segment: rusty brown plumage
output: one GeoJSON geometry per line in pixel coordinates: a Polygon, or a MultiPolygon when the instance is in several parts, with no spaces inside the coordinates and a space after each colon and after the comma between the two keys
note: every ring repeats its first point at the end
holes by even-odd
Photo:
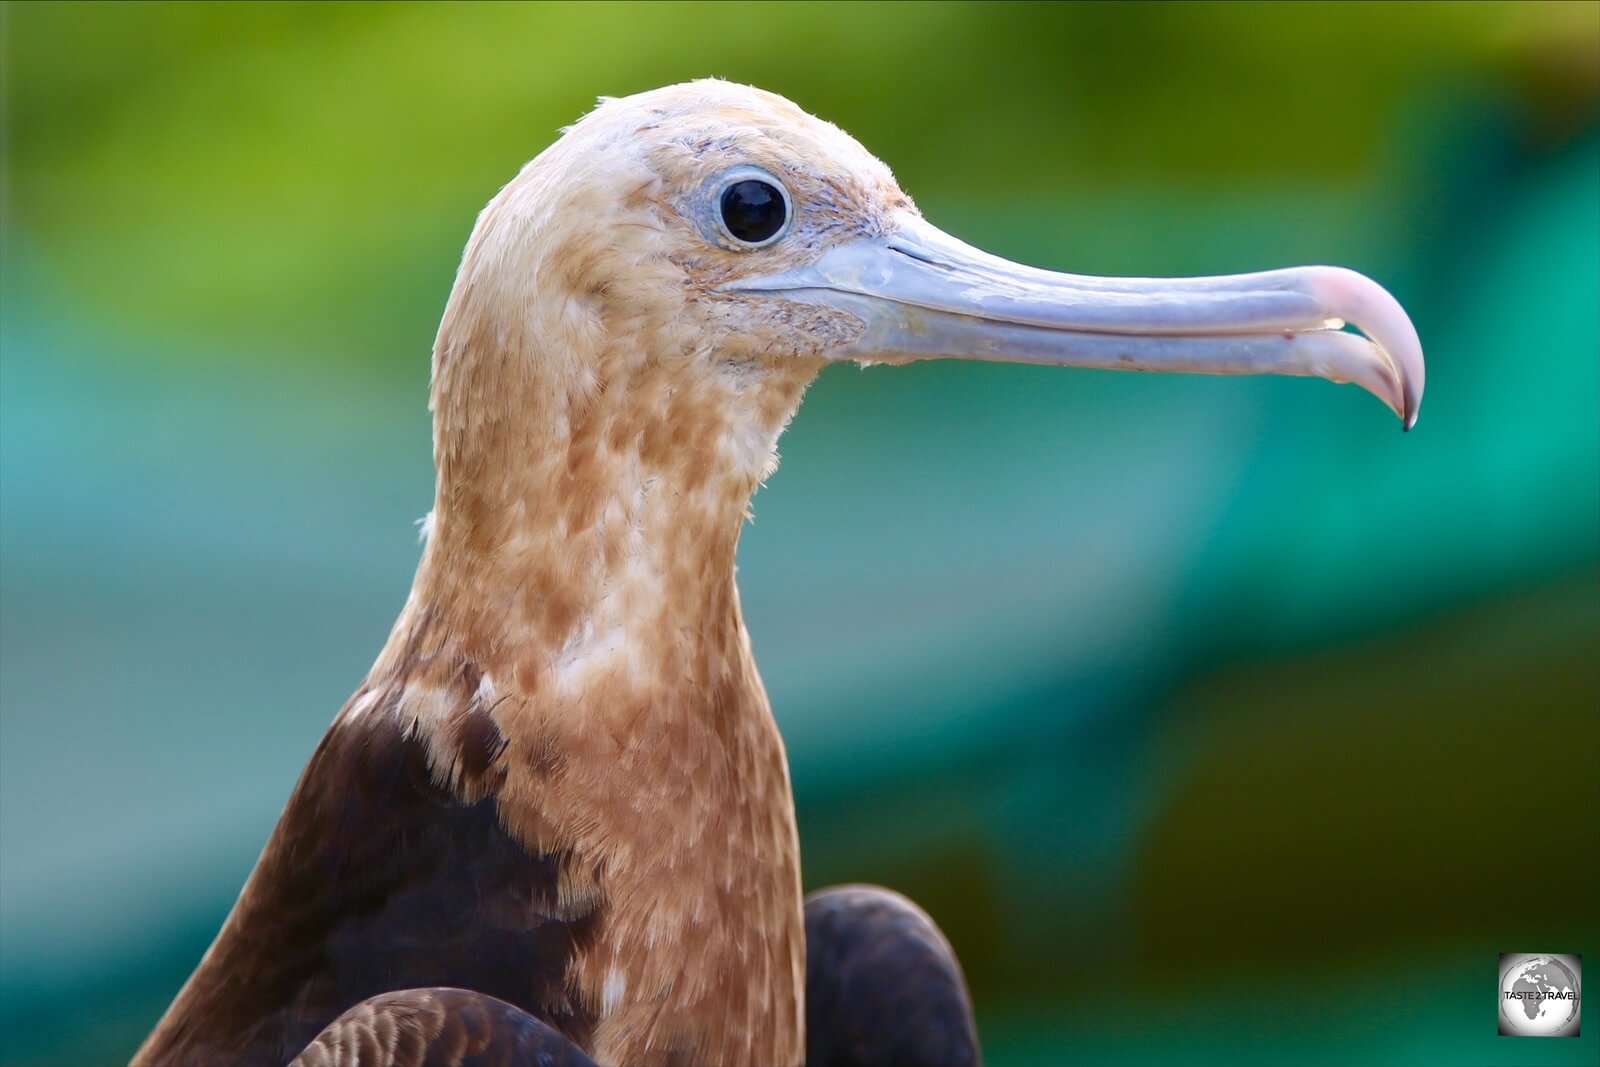
{"type": "Polygon", "coordinates": [[[906,201],[885,168],[846,136],[775,96],[723,83],[698,83],[604,104],[525,168],[484,210],[471,237],[435,343],[432,399],[438,490],[413,591],[364,685],[335,719],[218,939],[134,1061],[138,1064],[284,1062],[344,1010],[404,985],[465,985],[544,1018],[603,1063],[798,1064],[803,1054],[804,944],[798,846],[785,754],[749,648],[734,582],[735,547],[751,494],[776,462],[776,441],[822,362],[812,353],[860,326],[846,314],[820,309],[752,312],[749,299],[713,292],[742,262],[688,226],[677,202],[732,161],[760,163],[811,194],[822,227],[869,228],[906,201]],[[516,939],[512,959],[490,948],[493,937],[516,939]],[[846,164],[814,171],[816,157],[846,164]]]}

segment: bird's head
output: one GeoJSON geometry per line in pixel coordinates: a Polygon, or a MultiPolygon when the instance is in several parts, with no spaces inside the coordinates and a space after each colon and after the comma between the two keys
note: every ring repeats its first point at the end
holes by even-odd
{"type": "MultiPolygon", "coordinates": [[[[732,440],[733,462],[763,465],[809,377],[829,361],[898,363],[923,358],[964,358],[1134,370],[1309,375],[1358,384],[1385,402],[1409,428],[1416,418],[1425,379],[1420,343],[1403,309],[1382,287],[1354,271],[1322,265],[1210,278],[1108,278],[1050,272],[985,254],[927,223],[882,163],[847,134],[774,94],[720,81],[700,81],[605,101],[523,169],[484,210],[468,245],[435,348],[435,406],[439,417],[441,464],[473,428],[558,427],[576,435],[580,417],[607,397],[630,399],[599,433],[611,452],[676,449],[732,440]]],[[[719,458],[701,453],[694,462],[715,466],[719,458]]]]}

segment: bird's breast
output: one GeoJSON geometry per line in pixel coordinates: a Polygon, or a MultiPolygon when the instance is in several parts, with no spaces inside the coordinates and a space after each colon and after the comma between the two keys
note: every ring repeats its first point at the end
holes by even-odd
{"type": "Polygon", "coordinates": [[[507,825],[533,848],[571,850],[564,895],[602,901],[594,936],[575,955],[572,979],[596,1018],[594,1053],[601,1063],[799,1063],[803,1047],[803,923],[797,834],[785,752],[741,633],[723,664],[711,671],[685,670],[691,684],[650,687],[596,684],[567,700],[496,710],[507,736],[528,740],[513,747],[500,800],[507,825]]]}

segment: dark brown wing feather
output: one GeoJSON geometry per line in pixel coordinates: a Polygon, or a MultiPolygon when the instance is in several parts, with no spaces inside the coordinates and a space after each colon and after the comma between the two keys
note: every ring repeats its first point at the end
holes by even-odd
{"type": "Polygon", "coordinates": [[[342,1012],[371,997],[397,990],[439,986],[469,988],[525,1010],[581,1044],[587,1044],[593,1024],[566,988],[566,972],[575,951],[598,922],[594,908],[557,900],[557,884],[567,855],[528,853],[502,829],[492,794],[472,804],[432,782],[423,745],[391,715],[376,708],[358,722],[335,724],[312,757],[237,905],[210,951],[134,1060],[136,1064],[282,1067],[342,1012]]]}
{"type": "Polygon", "coordinates": [[[805,908],[807,947],[807,1067],[977,1067],[981,1060],[975,1024],[964,977],[949,944],[930,917],[901,895],[873,886],[843,886],[820,891],[807,898],[805,908]]]}
{"type": "Polygon", "coordinates": [[[562,1035],[528,1013],[501,1000],[462,989],[436,988],[408,990],[367,999],[339,1016],[293,1062],[291,1067],[595,1067],[594,1062],[562,1035]]]}

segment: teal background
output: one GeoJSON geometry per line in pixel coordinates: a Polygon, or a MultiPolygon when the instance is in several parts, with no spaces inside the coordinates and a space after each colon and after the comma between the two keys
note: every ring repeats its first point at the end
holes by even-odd
{"type": "Polygon", "coordinates": [[[967,967],[990,1064],[1527,1064],[1600,1062],[1600,1010],[1577,1041],[1496,1038],[1495,965],[1500,951],[1600,952],[1600,10],[1595,4],[1034,6],[966,5],[8,5],[4,7],[4,205],[0,341],[0,1061],[20,1065],[124,1062],[215,934],[315,740],[369,665],[406,593],[433,481],[425,400],[430,339],[476,210],[594,99],[712,73],[778,90],[850,131],[888,162],[934,223],[1000,255],[1082,273],[1194,274],[1332,261],[1373,274],[1411,310],[1429,357],[1429,389],[1413,434],[1360,391],[1301,380],[1180,378],[956,363],[824,373],[791,430],[741,546],[742,600],[792,759],[809,885],[876,880],[911,893],[945,926],[967,967]]]}

